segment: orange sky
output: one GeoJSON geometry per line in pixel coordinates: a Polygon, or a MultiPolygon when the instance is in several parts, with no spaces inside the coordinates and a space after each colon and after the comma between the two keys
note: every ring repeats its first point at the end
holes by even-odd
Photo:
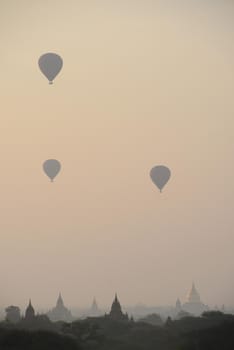
{"type": "Polygon", "coordinates": [[[124,304],[172,304],[178,296],[183,299],[193,279],[205,303],[233,305],[234,285],[232,277],[234,265],[233,252],[234,167],[233,162],[234,140],[234,65],[234,11],[232,1],[178,1],[127,0],[121,1],[79,0],[0,0],[1,77],[0,92],[1,100],[0,157],[1,161],[0,202],[1,218],[0,225],[1,239],[0,272],[1,283],[0,306],[11,304],[25,305],[30,296],[36,306],[52,306],[60,290],[69,305],[90,305],[94,294],[101,305],[109,305],[116,290],[124,304]],[[61,54],[65,66],[52,87],[36,66],[39,56],[49,51],[61,54]],[[161,196],[149,180],[150,167],[163,163],[171,168],[172,177],[161,196]],[[42,162],[49,158],[56,158],[62,162],[62,170],[52,185],[43,173],[42,162]]]}

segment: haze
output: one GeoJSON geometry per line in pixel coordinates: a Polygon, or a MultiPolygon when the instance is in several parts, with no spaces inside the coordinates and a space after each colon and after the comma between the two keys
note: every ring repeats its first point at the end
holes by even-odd
{"type": "Polygon", "coordinates": [[[0,0],[1,78],[0,91],[1,101],[0,156],[1,162],[0,201],[1,219],[0,223],[1,241],[0,268],[1,290],[0,306],[4,307],[11,304],[25,306],[31,297],[35,307],[53,305],[60,290],[67,305],[81,306],[89,305],[95,295],[100,306],[110,305],[116,290],[123,305],[133,305],[140,302],[150,305],[174,304],[177,297],[183,298],[194,280],[203,300],[208,305],[221,304],[233,305],[234,285],[233,278],[234,210],[234,164],[233,160],[234,142],[234,5],[232,1],[94,0],[39,0],[0,0]],[[64,68],[51,87],[39,70],[37,63],[39,56],[47,52],[56,52],[64,58],[64,68]],[[149,178],[149,170],[159,163],[169,166],[173,175],[161,195],[149,178]],[[43,173],[41,164],[48,158],[59,159],[63,169],[52,185],[43,173]]]}

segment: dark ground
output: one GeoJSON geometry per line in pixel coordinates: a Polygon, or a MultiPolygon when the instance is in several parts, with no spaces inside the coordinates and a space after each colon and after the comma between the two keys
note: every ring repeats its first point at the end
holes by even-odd
{"type": "Polygon", "coordinates": [[[38,325],[38,329],[33,325],[29,326],[21,323],[14,325],[4,322],[0,323],[0,350],[90,350],[197,350],[234,350],[234,316],[223,314],[220,312],[207,312],[201,317],[187,317],[180,320],[174,321],[169,320],[161,326],[157,326],[141,322],[123,321],[119,322],[111,320],[107,317],[91,318],[81,321],[77,321],[70,324],[62,323],[38,325]]]}

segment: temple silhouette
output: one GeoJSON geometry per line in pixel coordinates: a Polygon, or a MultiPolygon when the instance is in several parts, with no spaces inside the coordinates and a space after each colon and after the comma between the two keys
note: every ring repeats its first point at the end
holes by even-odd
{"type": "Polygon", "coordinates": [[[55,307],[47,313],[47,315],[51,321],[56,322],[56,321],[60,321],[71,322],[73,319],[73,317],[70,310],[69,309],[65,307],[61,294],[62,293],[60,293],[55,307]]]}
{"type": "Polygon", "coordinates": [[[111,310],[108,316],[110,318],[113,320],[121,321],[124,320],[129,320],[127,312],[125,315],[122,311],[122,308],[117,296],[117,294],[116,292],[114,300],[111,307],[111,310]]]}
{"type": "Polygon", "coordinates": [[[92,303],[92,304],[87,314],[87,316],[92,317],[97,317],[101,315],[102,313],[98,306],[95,296],[92,303]]]}
{"type": "MultiPolygon", "coordinates": [[[[20,308],[12,305],[7,307],[5,310],[6,315],[5,320],[11,323],[17,323],[23,321],[26,325],[31,323],[35,325],[51,322],[63,321],[68,323],[74,321],[75,318],[69,309],[65,305],[61,294],[60,292],[55,307],[50,310],[45,314],[35,314],[35,310],[30,299],[24,315],[21,315],[20,308]]],[[[191,315],[196,316],[200,316],[204,312],[209,310],[209,307],[202,302],[194,283],[193,283],[187,295],[184,303],[181,303],[180,299],[178,298],[175,305],[167,314],[173,318],[178,319],[191,315]]],[[[91,306],[85,315],[90,318],[96,318],[103,317],[115,321],[130,321],[134,318],[129,318],[128,313],[124,313],[120,302],[116,293],[109,312],[105,313],[100,310],[97,303],[96,298],[94,298],[91,306]]],[[[144,313],[148,311],[149,315],[152,309],[145,307],[144,313]]],[[[134,309],[130,309],[130,314],[134,313],[134,309]]],[[[222,310],[224,312],[224,306],[222,310]]]]}
{"type": "Polygon", "coordinates": [[[179,317],[179,318],[189,314],[196,316],[200,315],[204,312],[209,310],[208,306],[203,303],[197,290],[194,283],[193,282],[191,288],[189,291],[186,297],[186,299],[185,303],[181,303],[180,299],[177,299],[175,309],[175,315],[179,317]]]}
{"type": "Polygon", "coordinates": [[[32,305],[31,300],[30,298],[29,303],[29,304],[27,308],[26,307],[25,315],[25,319],[26,321],[30,321],[34,320],[35,316],[35,311],[32,305]]]}

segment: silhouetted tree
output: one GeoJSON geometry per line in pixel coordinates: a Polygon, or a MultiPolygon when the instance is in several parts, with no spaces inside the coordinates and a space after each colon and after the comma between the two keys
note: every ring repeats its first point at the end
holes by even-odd
{"type": "Polygon", "coordinates": [[[21,317],[20,312],[20,308],[16,306],[10,306],[5,309],[6,315],[6,321],[9,322],[14,323],[18,323],[20,321],[21,317]]]}

